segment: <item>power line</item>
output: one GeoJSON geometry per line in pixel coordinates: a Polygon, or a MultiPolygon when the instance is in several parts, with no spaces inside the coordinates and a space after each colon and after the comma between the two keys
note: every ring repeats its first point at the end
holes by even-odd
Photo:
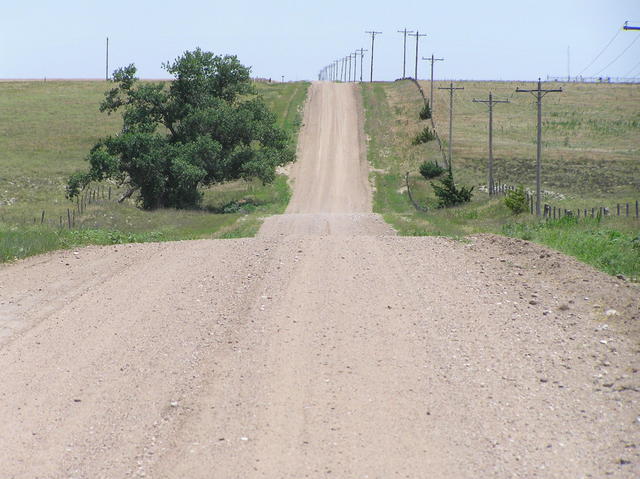
{"type": "Polygon", "coordinates": [[[638,62],[626,73],[625,73],[624,77],[626,77],[630,75],[640,66],[640,62],[638,62]]]}
{"type": "Polygon", "coordinates": [[[375,36],[381,34],[382,34],[382,32],[376,31],[367,31],[364,33],[370,34],[371,36],[371,52],[370,73],[370,82],[372,82],[373,75],[374,57],[374,46],[375,36]]]}
{"type": "Polygon", "coordinates": [[[594,74],[595,77],[604,71],[614,63],[626,53],[640,37],[640,35],[636,35],[636,36],[630,44],[616,57],[608,64],[603,68],[601,70],[594,74]]]}
{"type": "Polygon", "coordinates": [[[579,77],[599,59],[599,58],[607,49],[613,42],[615,40],[622,30],[617,30],[614,36],[613,37],[598,54],[578,75],[579,77]]]}

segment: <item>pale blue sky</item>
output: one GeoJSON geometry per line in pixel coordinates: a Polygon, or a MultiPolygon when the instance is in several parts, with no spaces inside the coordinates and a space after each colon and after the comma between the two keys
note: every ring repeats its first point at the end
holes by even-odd
{"type": "MultiPolygon", "coordinates": [[[[198,46],[216,53],[234,53],[247,65],[251,65],[253,76],[294,79],[315,79],[320,68],[360,47],[369,48],[371,39],[363,31],[373,29],[384,32],[376,39],[375,80],[392,80],[402,75],[402,35],[395,32],[405,27],[429,34],[420,44],[420,57],[434,53],[447,59],[437,64],[436,77],[460,79],[508,79],[531,80],[539,76],[567,74],[567,46],[571,52],[571,75],[577,74],[590,63],[628,19],[640,25],[640,0],[444,1],[335,1],[302,2],[281,0],[269,1],[162,0],[146,1],[124,0],[30,0],[0,0],[0,78],[104,78],[104,37],[110,36],[110,70],[134,62],[143,78],[167,77],[160,66],[163,61],[171,60],[184,51],[198,46]]],[[[640,75],[640,43],[639,39],[621,58],[599,74],[613,76],[640,75]]],[[[628,46],[640,33],[623,30],[585,75],[596,74],[628,46]]],[[[428,77],[428,63],[420,61],[419,77],[428,77]]],[[[415,42],[409,41],[408,57],[413,59],[415,42]]]]}

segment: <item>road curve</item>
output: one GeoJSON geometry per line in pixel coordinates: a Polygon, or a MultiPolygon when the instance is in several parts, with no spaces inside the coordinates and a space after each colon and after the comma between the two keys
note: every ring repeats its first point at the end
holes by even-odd
{"type": "Polygon", "coordinates": [[[483,235],[463,242],[442,238],[399,238],[371,210],[357,86],[314,82],[306,109],[298,162],[293,171],[294,195],[286,214],[267,220],[257,238],[93,247],[52,253],[0,267],[0,477],[5,478],[480,478],[527,478],[638,477],[640,473],[640,433],[638,337],[638,287],[605,275],[553,251],[518,240],[483,235]]]}

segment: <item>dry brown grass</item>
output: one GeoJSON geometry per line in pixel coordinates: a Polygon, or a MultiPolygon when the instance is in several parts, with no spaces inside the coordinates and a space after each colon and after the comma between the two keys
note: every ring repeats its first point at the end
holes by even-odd
{"type": "MultiPolygon", "coordinates": [[[[548,94],[544,99],[543,114],[543,182],[545,188],[570,194],[637,196],[640,183],[640,85],[614,84],[567,84],[547,83],[544,87],[563,88],[563,93],[548,94]]],[[[494,150],[496,178],[510,184],[533,185],[536,148],[536,106],[534,96],[528,93],[515,93],[516,87],[533,88],[534,83],[496,82],[456,82],[465,89],[456,91],[454,98],[453,160],[458,179],[474,185],[486,184],[486,173],[488,112],[486,105],[472,102],[473,98],[486,99],[490,90],[495,98],[511,100],[511,104],[499,104],[494,107],[494,150]]],[[[386,101],[392,117],[385,122],[390,129],[385,145],[386,155],[394,159],[385,166],[392,172],[417,171],[418,165],[426,159],[441,160],[441,155],[435,142],[417,146],[411,146],[411,139],[428,123],[417,118],[423,103],[415,85],[409,81],[375,84],[386,101]]],[[[446,147],[449,117],[449,92],[436,88],[448,86],[448,82],[435,82],[434,119],[438,132],[446,147]]],[[[420,83],[428,96],[429,81],[420,83]]]]}

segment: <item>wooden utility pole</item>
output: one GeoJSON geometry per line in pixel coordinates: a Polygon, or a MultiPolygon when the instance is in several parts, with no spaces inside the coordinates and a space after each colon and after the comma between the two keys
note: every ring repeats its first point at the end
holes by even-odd
{"type": "Polygon", "coordinates": [[[493,163],[493,105],[499,103],[510,103],[510,100],[494,100],[490,91],[488,100],[484,100],[474,99],[471,101],[478,103],[484,103],[488,105],[489,111],[489,148],[488,171],[488,180],[489,194],[492,195],[494,194],[493,163]]]}
{"type": "Polygon", "coordinates": [[[352,54],[354,58],[354,64],[353,77],[353,81],[356,82],[357,80],[357,66],[358,50],[357,50],[352,53],[352,54]]]}
{"type": "Polygon", "coordinates": [[[517,88],[515,92],[525,92],[532,93],[537,99],[537,141],[536,164],[536,215],[541,216],[541,164],[542,132],[542,99],[547,93],[558,92],[562,92],[562,89],[541,89],[541,82],[540,78],[536,89],[523,89],[517,88]]]}
{"type": "Polygon", "coordinates": [[[453,120],[452,122],[453,116],[453,95],[455,90],[464,90],[464,87],[454,87],[452,82],[449,87],[439,87],[440,90],[449,90],[450,94],[450,99],[449,122],[449,135],[448,156],[448,160],[449,164],[448,166],[450,172],[452,169],[452,132],[453,120]]]}
{"type": "Polygon", "coordinates": [[[630,22],[626,21],[623,27],[624,30],[640,30],[640,27],[636,26],[629,26],[628,23],[630,22]]]}
{"type": "Polygon", "coordinates": [[[368,50],[361,48],[355,51],[360,53],[360,60],[361,65],[360,72],[360,82],[363,82],[363,64],[364,52],[368,51],[368,50]]]}
{"type": "Polygon", "coordinates": [[[403,47],[403,68],[402,79],[406,78],[406,46],[407,34],[409,33],[413,33],[413,31],[409,31],[405,28],[404,30],[400,31],[398,31],[398,33],[402,33],[404,34],[403,47]]]}
{"type": "Polygon", "coordinates": [[[418,69],[419,47],[419,38],[421,37],[425,37],[428,35],[424,34],[420,34],[418,30],[417,29],[415,33],[409,33],[410,36],[414,36],[416,37],[415,58],[415,77],[414,77],[417,82],[418,79],[418,69]]]}
{"type": "Polygon", "coordinates": [[[382,32],[374,31],[367,31],[364,33],[370,34],[371,36],[371,52],[370,73],[370,82],[372,82],[373,75],[374,57],[374,46],[375,36],[381,34],[382,34],[382,32]]]}
{"type": "Polygon", "coordinates": [[[110,38],[106,37],[106,58],[105,77],[106,81],[110,80],[109,79],[109,39],[110,38]]]}
{"type": "Polygon", "coordinates": [[[433,83],[434,70],[434,63],[437,61],[444,61],[444,58],[435,58],[433,53],[430,57],[421,59],[425,60],[430,61],[431,65],[430,66],[430,107],[433,116],[434,108],[433,88],[434,82],[433,83]]]}
{"type": "Polygon", "coordinates": [[[350,53],[348,57],[348,80],[346,81],[350,82],[351,80],[352,62],[352,54],[350,53]]]}

